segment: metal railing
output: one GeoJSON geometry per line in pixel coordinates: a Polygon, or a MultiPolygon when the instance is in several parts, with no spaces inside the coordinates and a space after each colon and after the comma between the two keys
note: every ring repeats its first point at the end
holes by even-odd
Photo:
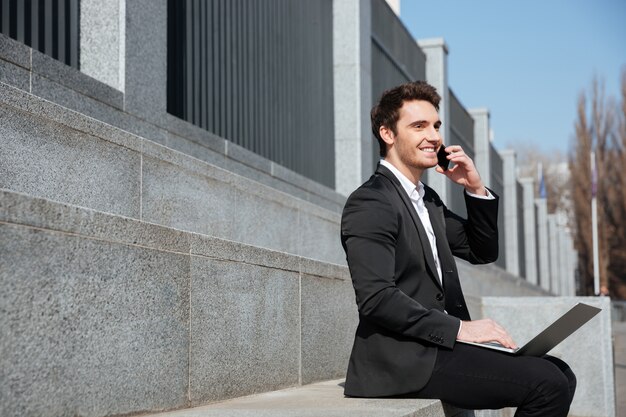
{"type": "Polygon", "coordinates": [[[80,0],[0,0],[0,33],[10,37],[79,70],[80,61],[79,57],[80,49],[79,43],[80,31],[80,0]]]}
{"type": "Polygon", "coordinates": [[[307,1],[291,0],[168,0],[168,55],[167,106],[168,112],[334,189],[334,121],[333,88],[332,0],[307,1]]]}

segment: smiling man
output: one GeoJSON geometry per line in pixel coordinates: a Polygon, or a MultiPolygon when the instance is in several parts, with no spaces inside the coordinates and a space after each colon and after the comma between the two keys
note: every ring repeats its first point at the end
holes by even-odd
{"type": "Polygon", "coordinates": [[[573,373],[563,361],[547,356],[542,358],[515,356],[457,342],[461,341],[478,342],[494,341],[514,349],[515,344],[505,329],[490,319],[471,321],[460,284],[454,255],[475,264],[494,262],[498,255],[498,236],[497,225],[498,197],[484,186],[471,158],[457,145],[446,146],[447,158],[454,166],[446,170],[437,165],[437,152],[443,144],[439,131],[441,124],[438,113],[439,97],[434,87],[419,81],[402,85],[385,92],[371,113],[372,129],[379,143],[381,160],[373,176],[348,198],[342,215],[341,238],[354,286],[359,314],[359,321],[346,378],[345,395],[361,397],[377,397],[410,394],[417,397],[441,399],[458,407],[470,409],[490,409],[518,406],[516,416],[566,416],[575,391],[576,381],[573,373]],[[438,173],[463,186],[468,216],[465,220],[449,211],[435,192],[420,181],[425,170],[435,167],[438,173]]]}

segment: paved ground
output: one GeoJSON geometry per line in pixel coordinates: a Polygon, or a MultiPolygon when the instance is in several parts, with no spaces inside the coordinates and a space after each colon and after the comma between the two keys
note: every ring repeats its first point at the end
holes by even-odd
{"type": "Polygon", "coordinates": [[[613,322],[614,350],[614,365],[616,392],[616,413],[617,417],[626,417],[626,322],[613,322]]]}

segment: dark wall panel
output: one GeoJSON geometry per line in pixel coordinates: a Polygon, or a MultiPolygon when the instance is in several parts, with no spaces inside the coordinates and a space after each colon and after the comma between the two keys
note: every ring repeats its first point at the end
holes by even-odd
{"type": "Polygon", "coordinates": [[[334,187],[334,133],[332,23],[332,0],[301,1],[297,0],[168,0],[168,112],[216,134],[329,187],[334,187]]]}
{"type": "Polygon", "coordinates": [[[10,37],[79,70],[79,32],[80,0],[0,0],[0,33],[10,37]]]}

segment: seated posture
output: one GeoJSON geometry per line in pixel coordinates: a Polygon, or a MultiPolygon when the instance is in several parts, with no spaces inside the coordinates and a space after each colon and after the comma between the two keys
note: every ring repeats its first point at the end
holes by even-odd
{"type": "Polygon", "coordinates": [[[438,165],[437,153],[442,144],[438,111],[440,98],[434,87],[422,82],[412,82],[386,91],[371,113],[372,129],[380,145],[381,161],[372,177],[348,197],[342,216],[341,237],[356,294],[359,320],[346,378],[345,395],[360,397],[377,397],[409,394],[421,398],[435,398],[465,409],[493,409],[518,406],[516,416],[566,416],[573,398],[576,384],[575,376],[564,362],[556,358],[517,356],[456,342],[460,341],[481,342],[493,341],[514,349],[515,344],[505,329],[490,319],[471,321],[459,280],[454,255],[475,264],[494,262],[498,254],[497,210],[499,197],[484,186],[471,158],[457,145],[444,147],[452,167],[447,170],[438,165]],[[425,170],[434,167],[437,173],[464,187],[467,220],[448,210],[436,193],[420,181],[425,170]]]}

